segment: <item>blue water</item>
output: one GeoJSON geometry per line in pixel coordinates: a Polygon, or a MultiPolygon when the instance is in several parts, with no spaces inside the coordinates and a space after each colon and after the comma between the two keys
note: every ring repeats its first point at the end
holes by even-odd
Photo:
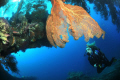
{"type": "MultiPolygon", "coordinates": [[[[99,75],[97,72],[96,68],[92,67],[88,61],[88,60],[87,56],[84,56],[86,46],[87,42],[85,42],[84,37],[84,36],[78,39],[80,40],[74,40],[72,36],[70,36],[69,41],[66,45],[65,48],[61,48],[57,47],[57,48],[52,47],[52,48],[45,47],[28,49],[25,52],[19,51],[18,54],[12,54],[15,55],[18,62],[18,68],[20,71],[20,75],[15,75],[19,77],[22,76],[34,76],[38,78],[40,79],[38,80],[64,80],[68,77],[68,73],[71,72],[81,72],[81,71],[87,75],[91,76],[95,75],[99,75]]],[[[89,40],[89,42],[93,42],[94,41],[96,42],[96,46],[100,48],[101,50],[106,56],[109,60],[113,57],[116,57],[118,60],[120,57],[120,32],[119,34],[116,30],[116,25],[113,24],[110,15],[109,18],[106,22],[103,18],[102,19],[99,13],[97,15],[93,8],[93,4],[89,4],[91,12],[90,14],[92,18],[96,20],[102,29],[106,32],[104,41],[102,38],[97,39],[95,36],[94,38],[89,40]]],[[[104,72],[100,73],[103,74],[103,73],[104,72]]],[[[11,74],[13,75],[12,72],[11,74]]],[[[49,8],[49,5],[48,6],[49,8]]]]}

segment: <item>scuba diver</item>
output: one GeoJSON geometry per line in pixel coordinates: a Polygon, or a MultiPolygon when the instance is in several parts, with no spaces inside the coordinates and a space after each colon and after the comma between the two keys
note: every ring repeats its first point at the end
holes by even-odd
{"type": "Polygon", "coordinates": [[[107,66],[111,66],[112,63],[116,61],[115,57],[112,58],[111,61],[108,60],[104,54],[104,53],[101,52],[100,49],[95,46],[95,42],[94,42],[90,44],[87,44],[86,47],[86,54],[88,55],[88,59],[90,63],[93,67],[97,67],[97,73],[101,73],[107,66]]]}

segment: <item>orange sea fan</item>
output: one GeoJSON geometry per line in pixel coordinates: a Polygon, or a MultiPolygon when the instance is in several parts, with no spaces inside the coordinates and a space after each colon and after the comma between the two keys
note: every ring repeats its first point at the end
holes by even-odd
{"type": "Polygon", "coordinates": [[[79,6],[71,6],[73,5],[63,3],[62,1],[66,1],[64,0],[51,0],[52,4],[51,15],[49,15],[49,18],[48,16],[46,27],[47,37],[51,44],[55,47],[59,46],[60,47],[64,47],[66,42],[69,42],[68,37],[68,33],[69,33],[73,36],[75,40],[80,39],[78,38],[84,35],[86,41],[90,40],[89,39],[94,37],[95,35],[98,38],[100,38],[102,34],[102,38],[104,39],[105,33],[100,27],[96,21],[81,7],[79,6]]]}

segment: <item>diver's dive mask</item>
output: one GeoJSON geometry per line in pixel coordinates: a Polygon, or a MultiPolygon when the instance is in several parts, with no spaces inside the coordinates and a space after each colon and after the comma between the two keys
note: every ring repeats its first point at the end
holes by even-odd
{"type": "Polygon", "coordinates": [[[86,53],[90,55],[93,53],[92,49],[89,47],[86,48],[86,53]]]}

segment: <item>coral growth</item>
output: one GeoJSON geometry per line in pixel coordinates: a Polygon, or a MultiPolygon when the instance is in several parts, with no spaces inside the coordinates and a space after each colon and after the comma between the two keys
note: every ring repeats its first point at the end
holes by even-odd
{"type": "Polygon", "coordinates": [[[0,48],[0,52],[2,56],[6,57],[7,54],[13,52],[17,52],[19,50],[25,51],[25,49],[29,47],[29,48],[33,48],[34,46],[34,48],[38,46],[42,46],[40,45],[38,45],[42,43],[37,44],[39,43],[37,41],[43,38],[45,34],[43,33],[45,33],[44,30],[45,30],[42,22],[36,23],[28,23],[25,17],[24,18],[21,22],[22,23],[20,23],[13,25],[10,26],[6,19],[2,18],[0,18],[0,39],[1,43],[0,48]]]}
{"type": "Polygon", "coordinates": [[[92,79],[81,72],[69,72],[68,76],[69,75],[70,76],[66,78],[68,79],[65,80],[92,80],[92,79]]]}
{"type": "Polygon", "coordinates": [[[10,55],[6,56],[5,58],[0,56],[0,65],[4,65],[2,66],[4,67],[9,71],[10,69],[13,73],[14,72],[18,73],[19,71],[17,68],[17,64],[16,66],[17,62],[15,57],[16,56],[10,55]]]}
{"type": "Polygon", "coordinates": [[[13,76],[8,73],[9,70],[11,70],[11,71],[19,74],[19,71],[17,67],[17,61],[16,61],[16,58],[13,55],[8,55],[6,58],[4,58],[0,56],[0,80],[37,80],[37,78],[36,77],[33,77],[31,76],[31,77],[25,77],[23,78],[22,76],[21,78],[18,78],[19,77],[13,76]],[[4,69],[4,68],[6,68],[4,69]],[[7,69],[5,70],[5,69],[7,69]]]}
{"type": "Polygon", "coordinates": [[[7,42],[9,42],[7,38],[9,38],[7,37],[11,35],[8,34],[9,24],[4,18],[0,18],[0,39],[2,40],[3,44],[7,44],[7,42]]]}
{"type": "MultiPolygon", "coordinates": [[[[90,16],[82,7],[78,6],[71,6],[73,5],[63,3],[62,0],[55,0],[51,0],[52,4],[51,15],[50,14],[47,20],[46,27],[47,37],[51,44],[55,47],[59,46],[60,47],[64,47],[66,42],[69,42],[68,37],[68,33],[69,33],[73,36],[75,40],[76,40],[80,39],[78,38],[84,35],[86,41],[90,40],[89,39],[94,37],[95,35],[98,38],[100,38],[102,34],[102,38],[104,39],[105,32],[101,29],[97,22],[91,17],[90,16]]],[[[63,0],[64,1],[66,0],[63,0]]]]}
{"type": "Polygon", "coordinates": [[[13,35],[13,40],[11,46],[16,45],[17,47],[18,48],[22,50],[22,51],[26,51],[24,50],[30,45],[32,44],[29,44],[34,42],[34,44],[36,40],[41,39],[44,37],[44,29],[42,25],[42,22],[38,23],[30,23],[32,24],[28,23],[25,19],[25,22],[24,20],[20,23],[19,23],[14,27],[13,28],[13,33],[12,31],[13,35]]]}
{"type": "MultiPolygon", "coordinates": [[[[13,52],[15,52],[15,53],[20,50],[24,51],[28,48],[34,48],[44,46],[51,47],[51,45],[47,39],[46,34],[45,28],[46,22],[48,15],[48,13],[46,9],[46,4],[45,6],[44,1],[38,0],[37,1],[31,0],[26,3],[25,4],[24,0],[21,0],[19,3],[18,7],[16,12],[12,14],[12,17],[10,19],[6,18],[7,19],[1,18],[0,19],[0,50],[0,54],[5,57],[9,54],[13,52]]],[[[8,12],[7,10],[10,10],[12,6],[9,2],[8,5],[9,6],[4,6],[5,8],[4,14],[8,12]]]]}

